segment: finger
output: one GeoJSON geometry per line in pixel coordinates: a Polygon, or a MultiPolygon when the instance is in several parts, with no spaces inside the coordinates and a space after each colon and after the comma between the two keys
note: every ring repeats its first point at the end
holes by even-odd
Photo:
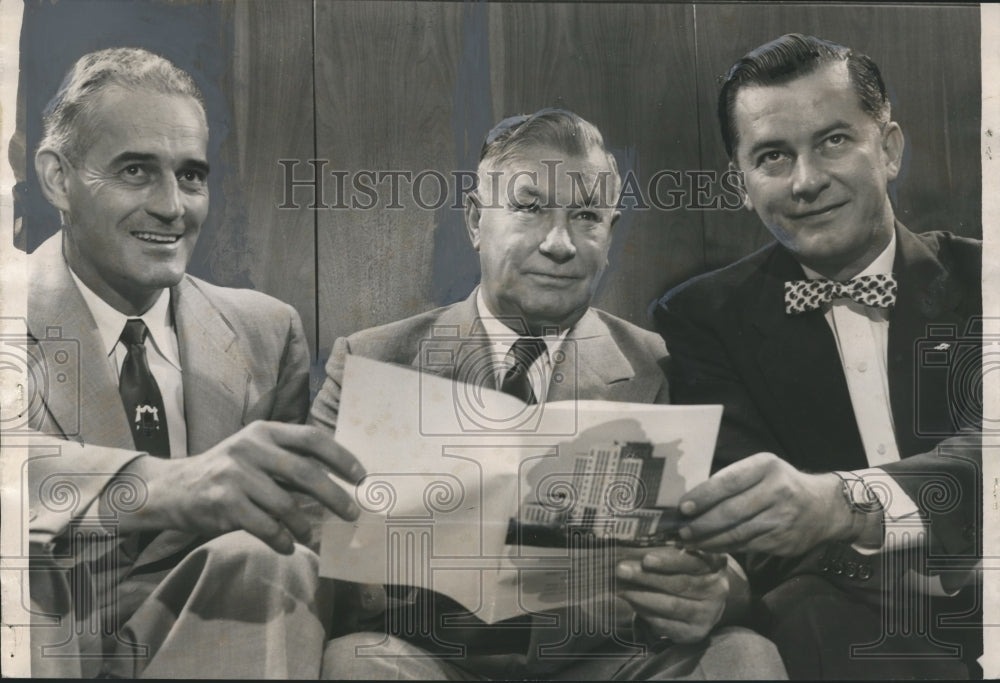
{"type": "Polygon", "coordinates": [[[360,516],[360,510],[354,501],[353,495],[331,480],[326,471],[313,459],[287,451],[277,445],[261,443],[254,456],[250,459],[269,477],[283,482],[289,486],[310,496],[321,503],[339,517],[352,522],[360,516]]]}
{"type": "Polygon", "coordinates": [[[633,560],[619,564],[616,568],[616,578],[620,579],[618,587],[622,590],[640,590],[647,589],[660,593],[691,599],[702,599],[711,597],[721,592],[721,581],[719,573],[694,575],[684,574],[660,574],[643,571],[642,566],[633,560]]]}
{"type": "Polygon", "coordinates": [[[771,508],[767,508],[752,518],[743,521],[737,525],[713,535],[700,537],[689,541],[695,548],[713,552],[725,553],[740,552],[746,550],[762,550],[756,546],[768,535],[777,530],[783,530],[786,526],[785,522],[778,523],[770,514],[771,508]]]}
{"type": "Polygon", "coordinates": [[[659,636],[668,638],[677,643],[694,643],[704,639],[705,633],[688,623],[647,614],[643,614],[642,617],[649,625],[652,631],[659,636]]]}
{"type": "Polygon", "coordinates": [[[236,505],[235,513],[241,527],[249,533],[255,536],[281,554],[288,555],[294,551],[294,540],[282,524],[252,503],[249,499],[244,499],[245,503],[236,505]]]}
{"type": "Polygon", "coordinates": [[[703,511],[689,521],[677,531],[683,544],[687,545],[691,542],[714,536],[747,523],[775,505],[774,492],[767,482],[762,482],[703,511]]]}
{"type": "Polygon", "coordinates": [[[311,542],[311,524],[292,496],[286,491],[265,475],[256,470],[250,470],[244,487],[244,491],[250,501],[270,516],[285,526],[297,540],[308,546],[311,542]]]}
{"type": "Polygon", "coordinates": [[[716,571],[725,564],[725,557],[695,549],[684,548],[674,545],[649,549],[645,554],[638,558],[645,570],[662,574],[708,574],[716,571]]]}
{"type": "Polygon", "coordinates": [[[366,470],[352,453],[336,442],[328,429],[310,425],[275,423],[268,423],[276,425],[271,434],[274,444],[300,454],[315,458],[322,462],[333,472],[350,483],[357,484],[365,477],[366,470]]]}
{"type": "Polygon", "coordinates": [[[716,473],[707,480],[695,487],[681,498],[680,507],[682,514],[690,516],[701,512],[745,491],[762,480],[773,466],[774,455],[769,453],[758,453],[732,464],[716,473]]]}
{"type": "Polygon", "coordinates": [[[688,624],[702,617],[703,610],[700,601],[649,591],[633,590],[626,590],[619,593],[621,597],[630,603],[635,611],[644,617],[652,617],[670,620],[688,624]]]}

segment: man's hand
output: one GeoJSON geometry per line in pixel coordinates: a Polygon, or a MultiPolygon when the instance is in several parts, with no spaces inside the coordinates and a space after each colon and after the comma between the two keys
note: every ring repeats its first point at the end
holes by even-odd
{"type": "Polygon", "coordinates": [[[679,511],[691,519],[679,532],[685,546],[718,552],[752,551],[784,556],[804,554],[819,544],[830,541],[854,541],[859,532],[850,507],[844,499],[839,478],[833,474],[806,474],[771,453],[758,453],[726,467],[682,497],[679,511]]]}
{"type": "Polygon", "coordinates": [[[121,471],[140,476],[147,486],[148,499],[136,512],[118,514],[119,532],[176,529],[210,537],[241,529],[255,535],[280,553],[293,552],[293,539],[309,544],[311,525],[289,491],[303,492],[342,518],[353,521],[361,513],[349,494],[329,478],[328,471],[354,484],[365,476],[365,470],[354,456],[336,444],[330,431],[313,426],[259,421],[249,425],[203,454],[173,460],[144,456],[133,461],[121,471]]]}
{"type": "Polygon", "coordinates": [[[630,559],[619,562],[616,569],[619,595],[630,603],[635,611],[657,635],[681,643],[697,642],[707,636],[723,615],[730,592],[726,556],[687,550],[672,545],[648,550],[640,559],[630,559]]]}

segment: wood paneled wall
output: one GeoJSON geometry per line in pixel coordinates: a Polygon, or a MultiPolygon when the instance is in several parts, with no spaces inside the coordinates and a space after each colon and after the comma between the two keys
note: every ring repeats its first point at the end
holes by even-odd
{"type": "MultiPolygon", "coordinates": [[[[336,208],[351,199],[350,179],[362,172],[435,172],[455,183],[451,172],[474,170],[482,137],[499,118],[551,106],[568,108],[596,123],[624,171],[632,171],[643,189],[658,170],[680,171],[682,182],[662,181],[661,191],[684,190],[678,209],[628,210],[616,230],[609,269],[596,296],[599,306],[644,326],[648,305],[673,284],[747,254],[769,239],[756,217],[746,211],[698,207],[689,171],[723,172],[726,164],[715,117],[716,78],[744,52],[787,31],[810,33],[866,51],[882,67],[908,145],[902,174],[893,191],[899,217],[914,230],[945,229],[981,237],[979,8],[972,6],[777,4],[385,2],[309,0],[161,3],[27,1],[22,46],[21,100],[25,113],[29,159],[37,142],[39,112],[69,64],[83,52],[114,44],[147,45],[194,73],[208,93],[214,152],[213,206],[192,267],[196,274],[223,284],[254,287],[292,303],[302,315],[320,363],[336,337],[461,299],[478,280],[478,264],[466,236],[453,185],[443,206],[422,209],[404,182],[396,208],[388,208],[389,181],[367,181],[380,192],[376,209],[336,208]],[[309,208],[316,196],[311,187],[296,187],[288,204],[285,161],[295,161],[295,179],[312,177],[311,159],[321,159],[324,208],[309,208]],[[70,41],[52,33],[53,17],[70,29],[86,24],[70,41]],[[347,179],[348,196],[340,196],[334,171],[347,179]]],[[[34,202],[23,202],[29,247],[56,229],[28,173],[25,187],[34,202]]],[[[424,186],[432,204],[438,187],[430,181],[424,186]]],[[[719,185],[706,180],[709,196],[718,195],[719,185]]]]}

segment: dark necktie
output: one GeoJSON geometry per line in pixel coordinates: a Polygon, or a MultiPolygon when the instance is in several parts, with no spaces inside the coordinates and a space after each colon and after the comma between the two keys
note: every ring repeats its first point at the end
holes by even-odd
{"type": "Polygon", "coordinates": [[[161,457],[170,457],[169,439],[165,409],[160,391],[148,365],[144,343],[148,333],[145,323],[140,319],[128,319],[120,337],[127,350],[120,376],[119,389],[126,415],[130,425],[136,449],[161,457]]]}
{"type": "Polygon", "coordinates": [[[546,346],[544,340],[538,337],[519,337],[511,347],[509,353],[513,360],[513,365],[509,368],[504,377],[500,388],[503,392],[519,398],[529,405],[536,404],[537,400],[529,380],[529,369],[543,352],[546,346]]]}
{"type": "Polygon", "coordinates": [[[893,274],[878,274],[857,277],[845,282],[821,279],[785,281],[785,300],[786,314],[794,315],[818,309],[835,298],[849,298],[861,304],[875,307],[890,308],[894,306],[896,300],[897,284],[893,274]]]}

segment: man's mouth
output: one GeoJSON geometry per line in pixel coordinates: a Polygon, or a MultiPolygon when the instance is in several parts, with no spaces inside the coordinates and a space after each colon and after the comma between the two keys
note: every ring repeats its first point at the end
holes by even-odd
{"type": "Polygon", "coordinates": [[[182,235],[174,235],[137,231],[130,233],[134,236],[143,241],[158,244],[173,244],[180,240],[182,235]]]}
{"type": "Polygon", "coordinates": [[[557,274],[541,272],[530,272],[527,274],[541,278],[567,282],[580,279],[578,276],[562,274],[557,274]]]}
{"type": "Polygon", "coordinates": [[[845,205],[848,202],[843,202],[839,203],[833,204],[824,207],[808,211],[795,213],[791,214],[791,218],[798,219],[808,218],[827,214],[845,205]]]}

